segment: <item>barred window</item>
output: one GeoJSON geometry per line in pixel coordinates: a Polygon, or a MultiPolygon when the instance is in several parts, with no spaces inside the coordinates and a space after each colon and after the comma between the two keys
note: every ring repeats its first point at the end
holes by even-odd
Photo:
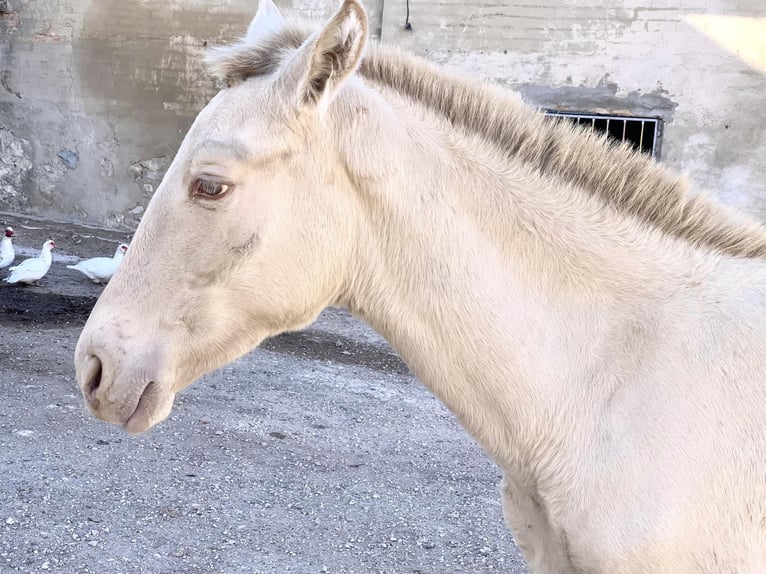
{"type": "Polygon", "coordinates": [[[629,143],[637,150],[648,154],[656,160],[660,160],[662,124],[662,120],[657,118],[593,114],[547,110],[545,115],[564,118],[577,124],[595,131],[607,134],[610,138],[629,143]]]}

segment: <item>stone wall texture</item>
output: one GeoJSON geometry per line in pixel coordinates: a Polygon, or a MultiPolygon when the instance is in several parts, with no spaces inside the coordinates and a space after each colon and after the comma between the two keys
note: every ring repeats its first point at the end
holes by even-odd
{"type": "MultiPolygon", "coordinates": [[[[373,36],[437,61],[456,73],[497,82],[516,91],[527,101],[540,108],[661,117],[665,122],[661,161],[685,172],[696,185],[766,221],[766,26],[765,0],[526,0],[511,3],[492,0],[410,0],[409,7],[411,29],[406,29],[407,0],[366,0],[373,36]]],[[[11,211],[114,227],[134,227],[192,121],[216,89],[197,57],[201,48],[236,38],[244,32],[257,5],[253,0],[0,0],[0,211],[11,211]]],[[[282,0],[277,4],[309,18],[324,18],[336,8],[336,1],[282,0]]]]}

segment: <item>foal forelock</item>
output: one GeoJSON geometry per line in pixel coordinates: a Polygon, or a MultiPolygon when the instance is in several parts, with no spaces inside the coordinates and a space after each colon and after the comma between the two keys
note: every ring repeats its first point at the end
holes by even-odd
{"type": "MultiPolygon", "coordinates": [[[[736,256],[766,258],[766,229],[753,219],[729,209],[702,194],[691,196],[684,177],[664,168],[644,155],[578,126],[551,119],[491,85],[466,81],[446,74],[428,62],[387,46],[369,46],[358,73],[369,83],[387,87],[446,119],[467,133],[479,135],[515,161],[523,161],[546,176],[551,176],[603,201],[616,211],[706,250],[736,256]]],[[[230,85],[257,76],[272,75],[310,37],[314,27],[304,22],[293,22],[256,46],[243,43],[212,50],[206,58],[214,76],[230,85]]]]}

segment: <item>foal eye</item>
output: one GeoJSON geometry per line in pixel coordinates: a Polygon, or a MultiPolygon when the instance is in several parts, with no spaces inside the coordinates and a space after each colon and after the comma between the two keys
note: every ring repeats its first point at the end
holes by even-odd
{"type": "Polygon", "coordinates": [[[210,179],[198,178],[193,183],[191,189],[192,195],[200,196],[208,198],[219,198],[229,192],[233,187],[232,185],[216,180],[210,179]]]}

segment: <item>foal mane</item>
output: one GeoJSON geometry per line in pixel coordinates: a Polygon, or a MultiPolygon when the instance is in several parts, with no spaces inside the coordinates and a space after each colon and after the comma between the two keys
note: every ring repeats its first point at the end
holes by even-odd
{"type": "MultiPolygon", "coordinates": [[[[599,199],[617,211],[703,249],[732,256],[766,258],[766,229],[753,219],[721,204],[704,194],[691,195],[684,177],[669,170],[624,144],[613,143],[589,130],[548,117],[489,84],[466,80],[446,74],[430,63],[389,46],[369,46],[358,73],[368,82],[385,86],[413,100],[449,120],[452,124],[469,133],[481,135],[513,160],[524,162],[545,175],[567,183],[599,199]]],[[[206,59],[214,75],[229,85],[257,76],[270,75],[282,66],[285,60],[310,37],[314,29],[306,23],[293,22],[257,46],[241,43],[208,51],[206,59]]]]}

